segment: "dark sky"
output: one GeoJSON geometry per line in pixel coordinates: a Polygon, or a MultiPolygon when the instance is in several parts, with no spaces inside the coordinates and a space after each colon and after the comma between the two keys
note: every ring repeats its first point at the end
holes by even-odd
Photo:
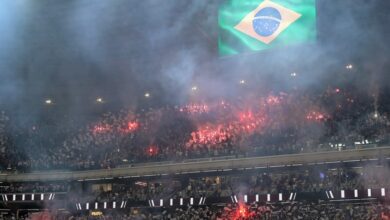
{"type": "Polygon", "coordinates": [[[0,4],[0,104],[15,112],[29,115],[42,114],[43,102],[46,98],[52,98],[57,108],[70,114],[85,114],[96,108],[94,101],[97,97],[103,97],[107,105],[116,106],[143,106],[152,103],[157,105],[187,102],[190,97],[190,88],[196,84],[204,97],[235,96],[238,91],[233,88],[238,79],[265,80],[273,80],[270,89],[283,87],[290,82],[284,77],[293,71],[300,71],[303,76],[300,83],[304,86],[311,86],[324,79],[332,81],[333,77],[346,63],[353,62],[359,67],[358,75],[349,80],[363,84],[374,75],[385,89],[388,85],[389,56],[390,22],[390,1],[376,0],[352,0],[338,1],[318,0],[318,42],[314,45],[287,48],[283,50],[271,51],[225,58],[219,58],[217,52],[218,23],[217,18],[218,5],[224,1],[196,0],[191,1],[175,0],[113,0],[107,1],[73,0],[62,1],[58,0],[4,0],[0,4]],[[143,96],[146,91],[151,92],[151,98],[147,102],[143,96]]]}

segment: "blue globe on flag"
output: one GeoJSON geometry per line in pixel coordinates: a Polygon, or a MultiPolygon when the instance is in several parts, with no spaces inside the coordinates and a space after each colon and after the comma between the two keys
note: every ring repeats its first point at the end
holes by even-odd
{"type": "Polygon", "coordinates": [[[252,23],[254,31],[261,36],[266,37],[270,36],[274,33],[276,32],[280,25],[281,21],[281,16],[280,12],[276,9],[272,7],[265,7],[257,12],[254,17],[252,23]]]}

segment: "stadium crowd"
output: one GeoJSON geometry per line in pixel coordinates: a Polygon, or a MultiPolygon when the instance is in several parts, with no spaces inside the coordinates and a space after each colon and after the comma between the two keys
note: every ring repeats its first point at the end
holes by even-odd
{"type": "MultiPolygon", "coordinates": [[[[234,205],[228,204],[221,204],[214,206],[205,206],[163,209],[152,209],[134,208],[127,212],[122,212],[108,211],[104,214],[102,213],[98,216],[93,216],[89,213],[73,215],[65,214],[57,214],[45,213],[47,219],[80,220],[96,220],[100,219],[113,220],[142,220],[146,219],[165,220],[203,220],[207,219],[214,220],[294,220],[298,219],[309,220],[351,220],[358,219],[381,220],[386,220],[390,219],[390,206],[375,202],[347,203],[311,202],[293,202],[284,204],[271,204],[255,203],[247,205],[243,204],[238,204],[234,205]]],[[[18,218],[24,220],[32,219],[33,214],[26,214],[18,218]]],[[[2,220],[15,220],[16,216],[4,216],[2,220]]]]}
{"type": "Polygon", "coordinates": [[[378,112],[372,104],[369,97],[357,96],[341,90],[328,89],[321,93],[309,95],[303,91],[293,91],[289,94],[281,92],[253,98],[207,102],[178,106],[145,109],[138,111],[126,110],[105,113],[99,120],[90,123],[87,127],[81,126],[67,127],[59,125],[38,125],[27,128],[15,128],[9,123],[11,119],[1,112],[0,119],[0,164],[3,169],[23,171],[50,169],[91,169],[112,168],[125,164],[130,165],[135,163],[172,160],[179,161],[193,158],[227,156],[255,156],[273,155],[354,148],[356,143],[373,144],[380,145],[388,142],[390,123],[386,112],[378,112]]]}
{"type": "Polygon", "coordinates": [[[345,168],[335,168],[322,170],[317,168],[312,168],[284,171],[261,172],[195,177],[166,178],[153,180],[142,180],[121,182],[114,182],[102,185],[98,184],[93,187],[91,183],[89,189],[81,193],[74,188],[70,182],[25,183],[14,183],[0,186],[0,193],[27,193],[50,192],[63,192],[68,193],[68,197],[73,203],[96,202],[107,202],[128,200],[137,202],[151,199],[188,198],[190,197],[199,198],[203,196],[216,198],[229,197],[232,195],[240,195],[271,194],[297,192],[322,192],[326,190],[338,191],[341,190],[368,189],[366,188],[378,189],[383,187],[388,188],[390,187],[388,180],[390,174],[387,167],[367,166],[359,169],[345,168]]]}
{"type": "Polygon", "coordinates": [[[151,210],[153,209],[142,209],[134,208],[129,213],[109,212],[103,215],[97,217],[85,215],[77,215],[67,218],[74,220],[86,220],[105,219],[114,220],[118,219],[125,220],[141,220],[145,219],[166,220],[200,220],[204,219],[217,220],[293,220],[297,219],[310,220],[348,220],[359,219],[382,220],[388,220],[390,215],[390,207],[379,203],[331,203],[321,202],[317,203],[303,202],[294,202],[285,204],[256,204],[246,205],[242,204],[234,205],[227,204],[223,205],[208,207],[210,206],[191,207],[151,210]]]}
{"type": "Polygon", "coordinates": [[[152,199],[168,199],[191,198],[189,197],[199,198],[204,196],[208,198],[216,198],[229,197],[232,195],[244,195],[289,193],[294,192],[300,193],[303,192],[322,192],[329,190],[336,192],[340,190],[371,189],[389,188],[390,184],[387,180],[390,175],[388,171],[388,167],[368,167],[359,169],[341,168],[319,171],[319,169],[306,170],[262,172],[256,173],[246,173],[218,176],[196,177],[184,177],[172,179],[144,180],[112,183],[109,189],[101,187],[89,190],[82,197],[78,193],[74,197],[74,202],[107,202],[128,200],[137,202],[152,199]]]}
{"type": "Polygon", "coordinates": [[[239,220],[249,220],[253,219],[264,220],[273,219],[278,220],[309,219],[313,220],[317,219],[321,220],[334,219],[383,219],[383,216],[389,213],[389,207],[375,204],[367,204],[359,205],[348,204],[338,205],[326,203],[290,203],[292,204],[280,205],[276,205],[254,204],[249,206],[241,205],[228,205],[224,207],[216,208],[202,207],[194,208],[190,207],[186,209],[177,209],[172,212],[167,211],[152,218],[161,219],[175,219],[179,220],[183,219],[209,219],[226,220],[230,219],[239,220]]]}
{"type": "MultiPolygon", "coordinates": [[[[267,172],[263,171],[232,174],[220,176],[188,177],[169,178],[163,179],[114,182],[105,190],[92,182],[89,186],[96,185],[93,190],[88,190],[83,193],[73,190],[69,183],[46,183],[12,184],[7,187],[1,187],[1,193],[44,192],[67,192],[68,198],[71,204],[91,202],[132,201],[145,201],[149,199],[183,198],[204,196],[208,198],[215,197],[229,197],[234,194],[239,195],[247,194],[249,195],[270,193],[274,194],[282,192],[320,192],[326,190],[337,191],[341,189],[347,190],[372,188],[377,189],[382,187],[389,188],[388,177],[390,173],[388,167],[375,165],[351,168],[342,167],[334,168],[306,167],[294,169],[285,169],[267,172]]],[[[153,209],[135,208],[128,212],[123,210],[117,211],[106,211],[104,216],[96,217],[90,216],[89,213],[80,214],[57,219],[72,219],[76,220],[93,219],[214,219],[224,220],[231,219],[243,220],[262,219],[322,219],[388,219],[389,211],[389,206],[378,203],[364,203],[360,204],[298,201],[299,202],[267,204],[261,203],[246,205],[242,204],[236,205],[228,204],[224,206],[219,205],[153,209]]],[[[23,219],[29,219],[26,214],[23,219]]]]}
{"type": "Polygon", "coordinates": [[[59,183],[60,182],[54,183],[49,182],[47,183],[41,183],[43,182],[37,183],[31,183],[27,182],[29,183],[12,183],[4,185],[0,185],[0,193],[31,193],[60,192],[68,192],[69,190],[69,185],[67,182],[63,182],[59,183]]]}

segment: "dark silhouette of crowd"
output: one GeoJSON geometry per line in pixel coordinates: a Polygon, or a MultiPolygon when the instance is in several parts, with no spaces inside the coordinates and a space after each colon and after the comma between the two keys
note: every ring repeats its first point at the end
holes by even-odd
{"type": "Polygon", "coordinates": [[[312,220],[350,220],[359,219],[382,220],[389,219],[390,213],[390,206],[385,205],[373,202],[351,203],[331,203],[321,202],[317,203],[305,202],[294,202],[283,204],[252,204],[248,205],[242,204],[231,205],[229,204],[225,205],[221,204],[218,206],[208,206],[177,208],[155,210],[134,208],[129,212],[124,213],[116,212],[109,212],[101,216],[96,217],[84,215],[74,215],[68,219],[81,220],[109,219],[134,220],[152,219],[161,220],[199,220],[203,219],[218,220],[293,220],[297,219],[312,220]]]}
{"type": "Polygon", "coordinates": [[[158,200],[162,199],[197,198],[203,197],[212,198],[225,198],[234,195],[241,197],[245,195],[252,196],[258,194],[262,195],[267,194],[289,193],[293,192],[300,193],[319,193],[329,190],[336,192],[343,190],[359,190],[389,188],[388,178],[390,174],[388,167],[384,167],[366,166],[367,167],[357,169],[340,167],[333,169],[327,169],[323,170],[315,168],[308,168],[291,171],[277,171],[267,172],[245,173],[225,175],[219,175],[200,177],[186,177],[149,180],[143,180],[119,182],[115,182],[111,183],[109,188],[105,187],[91,188],[81,196],[77,192],[72,198],[75,202],[91,202],[134,201],[147,201],[150,199],[154,199],[158,200]]]}
{"type": "Polygon", "coordinates": [[[342,205],[326,203],[308,203],[297,203],[268,205],[262,204],[254,204],[247,206],[242,204],[240,205],[227,205],[223,207],[200,207],[196,208],[190,207],[183,209],[176,209],[172,211],[166,211],[161,214],[156,215],[155,219],[175,219],[179,220],[190,219],[207,219],[226,220],[230,219],[241,220],[279,220],[308,219],[316,220],[345,219],[380,219],[389,213],[389,207],[378,204],[340,204],[342,205]]]}
{"type": "Polygon", "coordinates": [[[51,182],[47,183],[37,182],[26,182],[22,183],[2,183],[0,186],[0,193],[43,193],[64,192],[68,192],[70,186],[68,182],[54,182],[56,183],[51,182]]]}
{"type": "MultiPolygon", "coordinates": [[[[62,183],[14,183],[0,188],[2,193],[26,193],[49,192],[65,192],[70,204],[121,201],[146,201],[150,199],[186,198],[193,197],[198,198],[202,196],[209,198],[229,197],[233,195],[239,195],[271,194],[295,192],[299,193],[314,192],[322,192],[327,189],[335,192],[342,190],[390,188],[388,177],[390,173],[388,167],[375,164],[356,168],[339,167],[335,168],[322,168],[308,166],[295,170],[261,171],[249,173],[240,173],[225,175],[213,175],[200,177],[192,176],[185,176],[174,178],[128,181],[105,183],[96,183],[92,182],[83,187],[85,191],[81,193],[71,187],[72,182],[62,183]]],[[[142,207],[119,210],[105,210],[101,217],[94,217],[86,213],[73,214],[59,219],[135,219],[218,219],[223,220],[228,219],[247,220],[258,219],[262,220],[297,219],[386,219],[389,215],[389,206],[376,200],[353,203],[347,201],[341,202],[334,202],[319,200],[306,200],[266,203],[262,202],[245,204],[241,201],[236,204],[221,204],[155,208],[142,207]]],[[[28,219],[27,213],[23,219],[28,219]]]]}

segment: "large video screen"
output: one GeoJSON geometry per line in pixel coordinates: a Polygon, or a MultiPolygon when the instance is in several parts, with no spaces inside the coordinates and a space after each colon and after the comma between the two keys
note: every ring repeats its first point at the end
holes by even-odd
{"type": "Polygon", "coordinates": [[[227,0],[219,9],[219,43],[218,41],[220,55],[231,55],[251,51],[259,51],[280,46],[310,42],[314,42],[316,38],[316,7],[315,0],[227,0]]]}

